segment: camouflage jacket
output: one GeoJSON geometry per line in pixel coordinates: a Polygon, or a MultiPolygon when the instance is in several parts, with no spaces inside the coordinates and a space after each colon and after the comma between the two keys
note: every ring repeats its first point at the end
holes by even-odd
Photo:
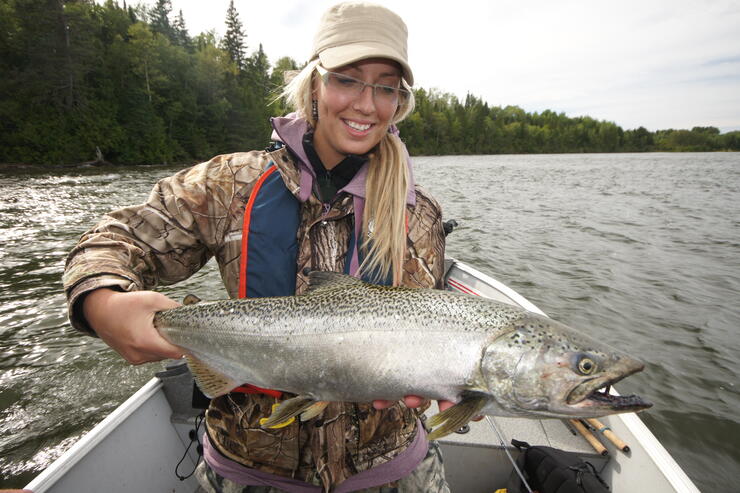
{"type": "MultiPolygon", "coordinates": [[[[70,320],[73,326],[94,335],[75,304],[82,294],[101,287],[111,287],[125,291],[153,289],[156,285],[174,283],[192,275],[212,257],[216,257],[226,289],[231,297],[237,297],[243,214],[252,189],[269,162],[275,163],[288,189],[299,197],[301,220],[297,233],[298,245],[296,290],[299,295],[307,288],[307,270],[343,271],[353,224],[353,196],[340,192],[327,213],[315,193],[306,193],[305,187],[312,184],[303,160],[295,142],[285,142],[288,146],[272,152],[258,151],[219,156],[162,180],[155,186],[146,203],[112,212],[83,236],[68,257],[63,280],[68,302],[70,320]]],[[[258,420],[268,415],[277,399],[264,395],[233,393],[213,400],[207,414],[207,430],[212,442],[222,454],[248,467],[317,484],[335,485],[352,475],[390,460],[410,444],[416,433],[416,412],[399,403],[380,412],[370,404],[333,403],[316,419],[277,429],[261,429],[258,420]]],[[[444,238],[439,205],[419,186],[412,189],[415,200],[407,206],[408,218],[407,251],[401,284],[411,287],[441,287],[444,261],[444,238]]]]}

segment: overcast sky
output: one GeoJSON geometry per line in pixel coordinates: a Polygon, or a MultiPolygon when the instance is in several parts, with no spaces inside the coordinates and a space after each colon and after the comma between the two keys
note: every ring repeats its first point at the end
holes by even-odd
{"type": "MultiPolygon", "coordinates": [[[[470,92],[492,105],[517,105],[528,111],[551,110],[573,116],[587,115],[597,119],[613,121],[625,129],[643,126],[651,130],[715,125],[723,131],[740,130],[740,0],[496,0],[484,1],[450,0],[395,1],[375,0],[397,12],[409,27],[409,57],[418,87],[435,88],[463,97],[470,92]]],[[[246,40],[250,54],[261,42],[271,62],[288,55],[302,63],[308,58],[315,27],[323,12],[337,0],[234,0],[247,36],[246,40]]],[[[225,33],[224,20],[229,0],[171,0],[174,14],[182,9],[190,35],[213,29],[221,36],[225,33]]]]}

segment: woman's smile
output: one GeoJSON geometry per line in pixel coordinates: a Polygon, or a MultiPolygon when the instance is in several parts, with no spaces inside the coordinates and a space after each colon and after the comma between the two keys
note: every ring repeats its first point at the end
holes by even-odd
{"type": "Polygon", "coordinates": [[[359,121],[355,120],[345,119],[341,119],[349,128],[350,133],[363,136],[367,134],[369,129],[374,125],[371,123],[363,123],[359,121]]]}

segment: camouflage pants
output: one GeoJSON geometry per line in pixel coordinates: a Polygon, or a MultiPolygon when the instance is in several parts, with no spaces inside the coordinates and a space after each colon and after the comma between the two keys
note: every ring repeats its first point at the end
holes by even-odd
{"type": "MultiPolygon", "coordinates": [[[[360,490],[361,493],[450,493],[449,487],[445,479],[442,455],[437,442],[430,442],[427,455],[411,474],[393,483],[396,486],[383,486],[360,490]]],[[[286,493],[282,490],[267,486],[243,486],[219,476],[202,461],[195,473],[203,491],[207,493],[286,493]]]]}

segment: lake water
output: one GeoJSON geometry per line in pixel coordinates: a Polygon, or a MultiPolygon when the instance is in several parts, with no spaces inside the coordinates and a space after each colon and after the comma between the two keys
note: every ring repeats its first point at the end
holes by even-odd
{"type": "MultiPolygon", "coordinates": [[[[703,491],[734,491],[740,472],[740,308],[740,153],[686,153],[422,157],[414,159],[415,177],[442,203],[445,219],[455,218],[461,226],[448,238],[447,253],[512,286],[551,316],[587,332],[646,361],[647,369],[619,384],[622,393],[638,393],[656,404],[640,416],[703,491]]],[[[154,167],[45,170],[41,168],[0,169],[0,488],[22,487],[161,368],[160,363],[131,367],[98,340],[80,335],[68,325],[60,280],[65,256],[85,230],[112,208],[144,201],[155,180],[173,173],[177,167],[154,167]]],[[[190,280],[162,291],[177,299],[190,291],[211,299],[226,296],[214,266],[210,264],[190,280]]]]}

